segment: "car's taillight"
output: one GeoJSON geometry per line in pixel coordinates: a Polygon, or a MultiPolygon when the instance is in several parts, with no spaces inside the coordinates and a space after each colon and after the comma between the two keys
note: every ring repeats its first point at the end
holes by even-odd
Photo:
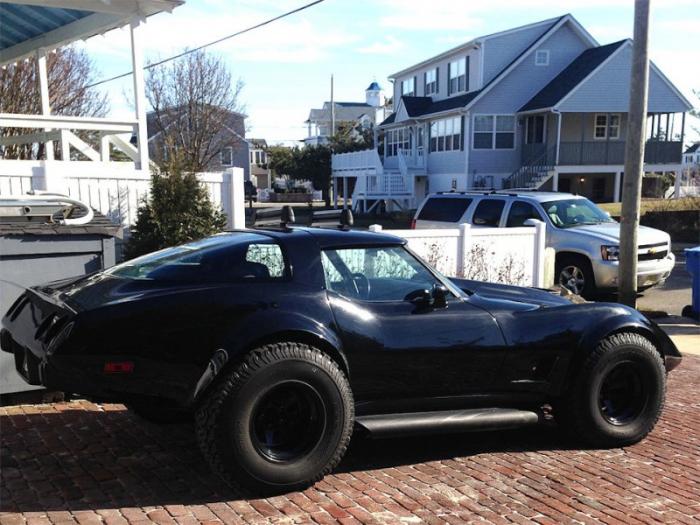
{"type": "Polygon", "coordinates": [[[412,219],[410,225],[410,229],[416,229],[416,220],[414,219],[412,219]]]}

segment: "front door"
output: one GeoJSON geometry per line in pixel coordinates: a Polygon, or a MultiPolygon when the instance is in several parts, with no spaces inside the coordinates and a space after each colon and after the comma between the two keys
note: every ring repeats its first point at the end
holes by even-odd
{"type": "Polygon", "coordinates": [[[467,395],[486,391],[493,383],[504,356],[504,341],[494,318],[460,294],[448,292],[445,304],[427,304],[414,300],[423,291],[430,291],[443,283],[402,246],[324,250],[322,254],[329,299],[341,336],[350,367],[350,379],[357,402],[393,401],[467,395]]]}

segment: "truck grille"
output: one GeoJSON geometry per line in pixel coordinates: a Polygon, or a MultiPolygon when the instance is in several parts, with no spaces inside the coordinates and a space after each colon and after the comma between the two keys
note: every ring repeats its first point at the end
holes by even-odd
{"type": "Polygon", "coordinates": [[[668,254],[668,246],[666,242],[659,243],[644,245],[640,245],[639,247],[638,260],[639,261],[660,260],[665,258],[668,254]]]}

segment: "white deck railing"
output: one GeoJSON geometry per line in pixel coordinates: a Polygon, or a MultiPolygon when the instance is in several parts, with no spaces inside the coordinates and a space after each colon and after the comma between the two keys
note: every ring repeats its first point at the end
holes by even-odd
{"type": "Polygon", "coordinates": [[[346,176],[342,173],[348,171],[368,174],[370,173],[380,175],[383,171],[382,161],[376,149],[364,150],[346,153],[336,154],[332,155],[332,166],[333,176],[338,177],[346,176]]]}
{"type": "MultiPolygon", "coordinates": [[[[0,136],[0,148],[18,145],[34,145],[45,144],[46,160],[54,160],[54,142],[58,143],[60,160],[66,162],[86,159],[95,162],[111,162],[111,146],[120,151],[134,162],[140,162],[139,153],[130,142],[131,137],[137,130],[137,121],[118,121],[102,118],[0,113],[0,128],[11,128],[23,130],[36,130],[38,131],[14,135],[0,136]],[[98,143],[97,147],[80,138],[75,132],[87,132],[94,136],[98,143]]],[[[0,164],[4,161],[0,158],[0,164]]]]}

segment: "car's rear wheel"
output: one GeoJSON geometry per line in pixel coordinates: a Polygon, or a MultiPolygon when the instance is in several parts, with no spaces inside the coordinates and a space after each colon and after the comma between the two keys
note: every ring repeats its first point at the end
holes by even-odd
{"type": "Polygon", "coordinates": [[[298,343],[269,344],[253,351],[217,385],[196,413],[197,435],[201,450],[211,467],[230,484],[251,490],[276,493],[304,487],[320,479],[336,466],[344,454],[350,439],[354,422],[354,404],[349,384],[344,374],[331,358],[317,349],[298,343]]]}
{"type": "Polygon", "coordinates": [[[662,411],[665,396],[666,374],[660,354],[649,340],[637,333],[618,333],[604,339],[588,357],[574,379],[571,387],[564,398],[555,406],[555,417],[573,437],[583,440],[589,445],[608,447],[629,445],[643,439],[654,427],[662,411]]]}
{"type": "Polygon", "coordinates": [[[555,271],[558,284],[572,293],[588,298],[592,296],[596,290],[595,279],[590,261],[585,256],[565,254],[557,257],[555,271]]]}

